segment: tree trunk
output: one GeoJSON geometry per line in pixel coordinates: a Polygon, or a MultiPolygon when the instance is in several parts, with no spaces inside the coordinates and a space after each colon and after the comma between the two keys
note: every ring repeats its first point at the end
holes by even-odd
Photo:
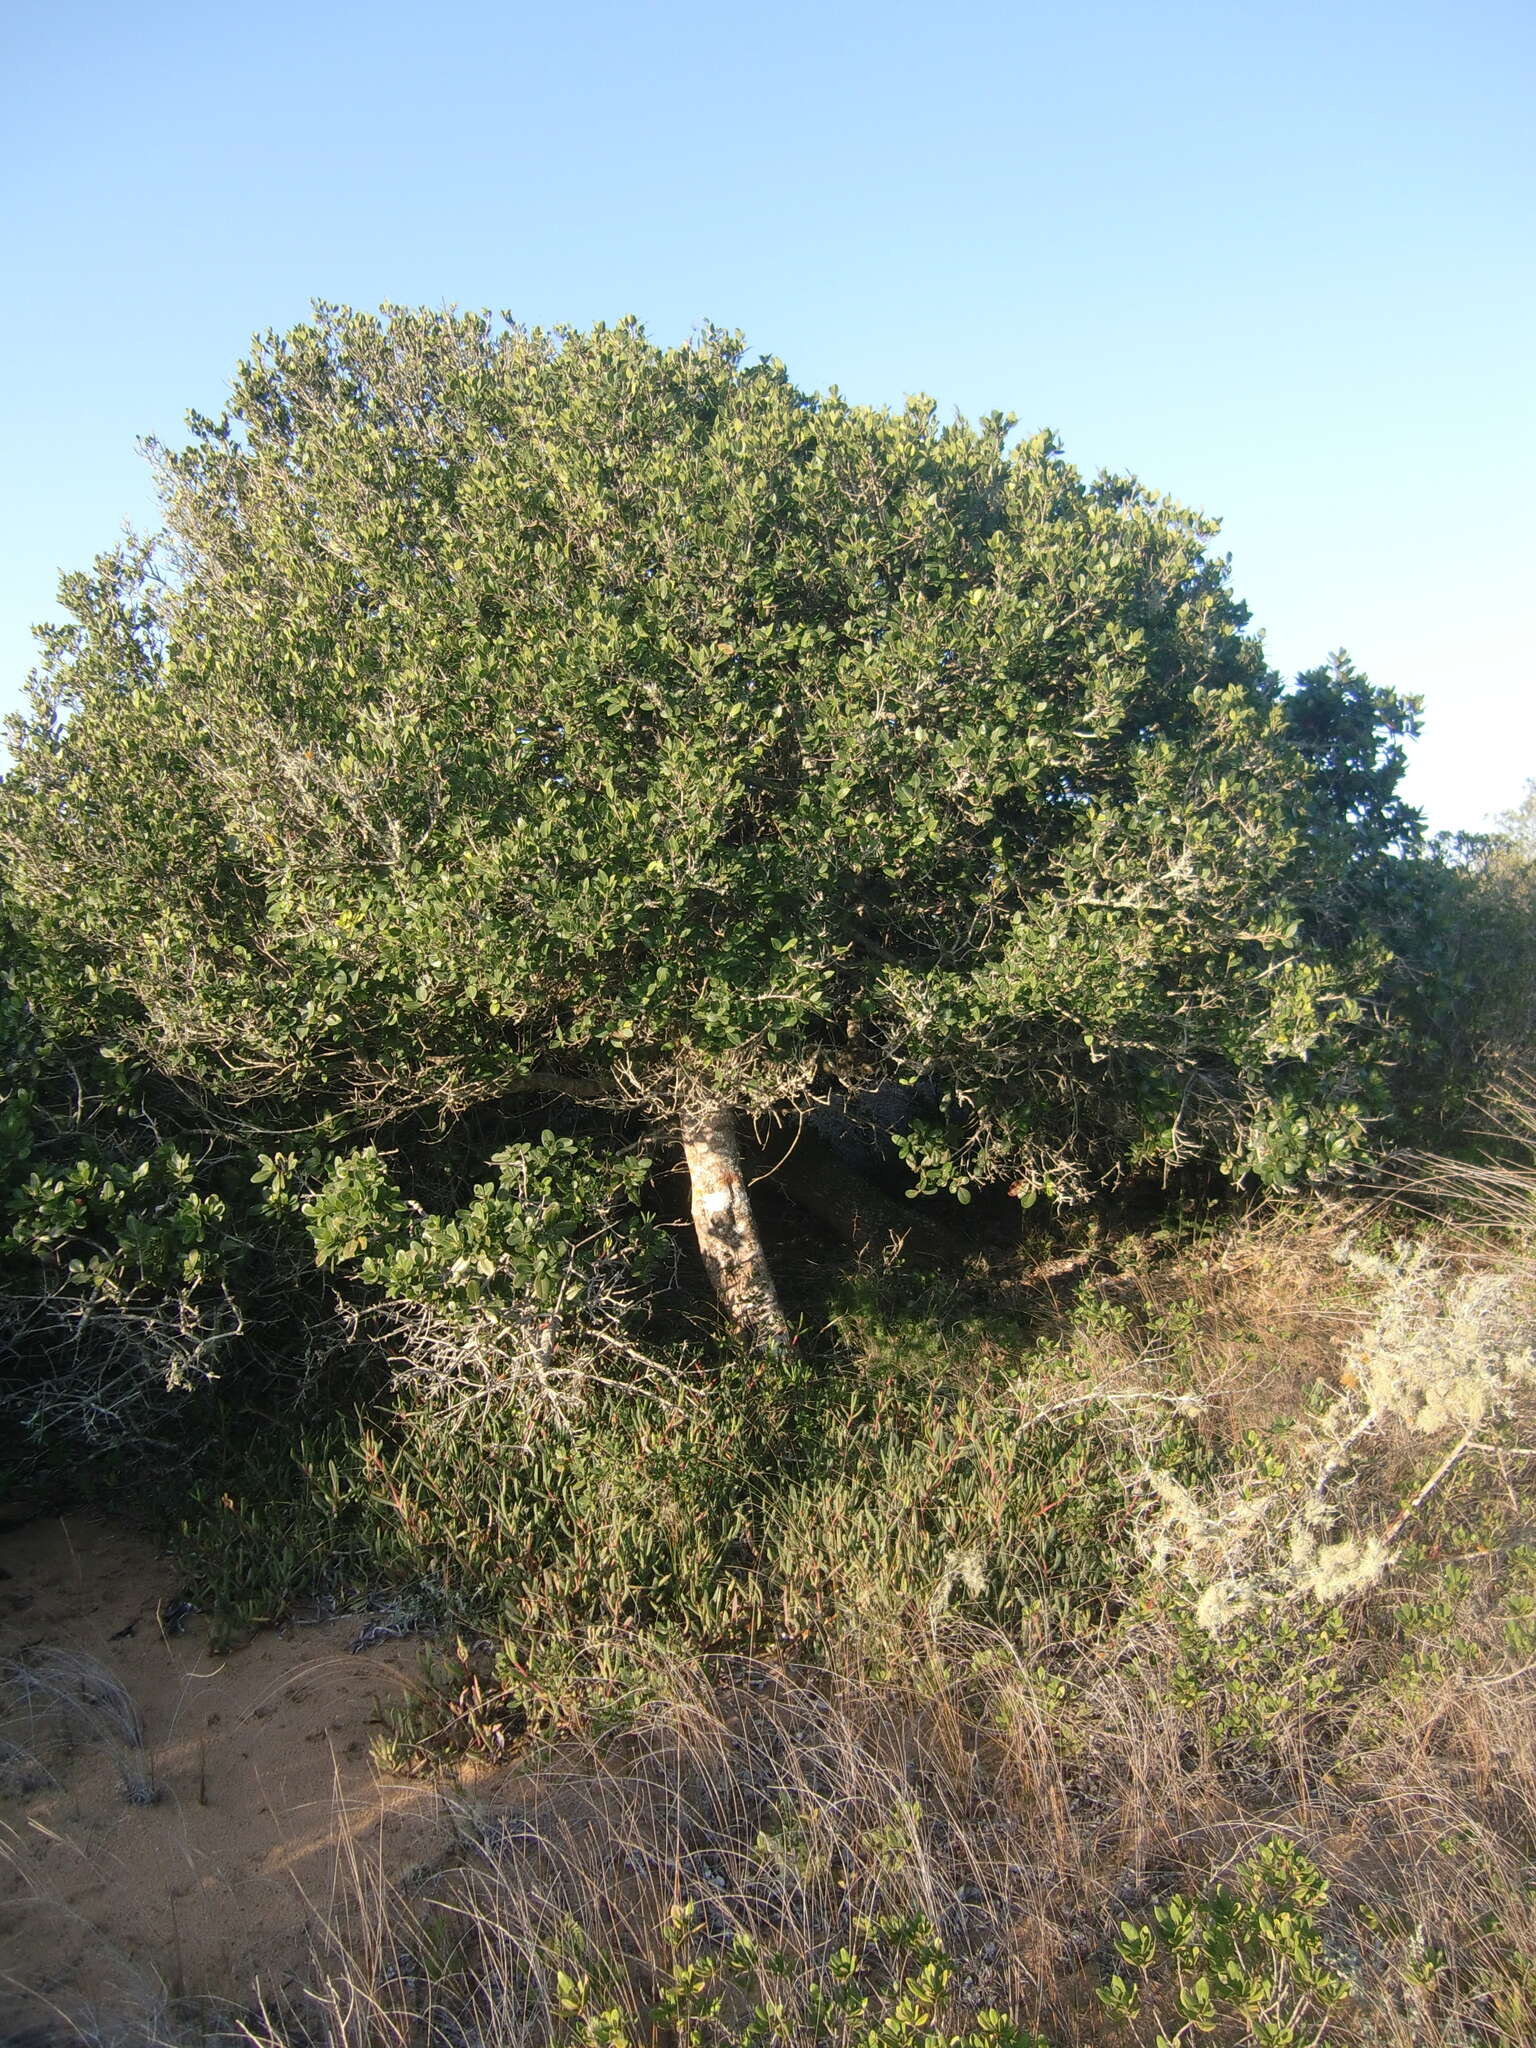
{"type": "Polygon", "coordinates": [[[729,1106],[718,1102],[700,1104],[682,1115],[681,1137],[691,1180],[692,1215],[701,1254],[715,1293],[739,1332],[758,1349],[782,1349],[790,1343],[790,1333],[758,1233],[743,1170],[734,1113],[729,1106]]]}

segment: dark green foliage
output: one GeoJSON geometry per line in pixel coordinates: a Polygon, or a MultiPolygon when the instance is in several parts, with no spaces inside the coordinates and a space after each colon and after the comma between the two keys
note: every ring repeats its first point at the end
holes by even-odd
{"type": "Polygon", "coordinates": [[[250,1160],[240,1147],[186,1125],[151,1074],[99,1048],[60,1039],[33,999],[41,973],[29,948],[6,930],[0,1036],[5,1088],[0,1120],[0,1412],[6,1417],[6,1468],[14,1477],[50,1447],[69,1456],[131,1440],[142,1448],[164,1436],[173,1394],[217,1374],[240,1357],[285,1287],[282,1342],[295,1361],[323,1348],[323,1329],[306,1332],[293,1313],[307,1291],[270,1232],[249,1234],[258,1210],[249,1186],[250,1160]]]}
{"type": "Polygon", "coordinates": [[[534,1363],[543,1384],[579,1382],[603,1354],[630,1355],[625,1333],[656,1264],[660,1239],[635,1202],[649,1162],[608,1142],[598,1156],[571,1136],[513,1137],[486,1169],[473,1121],[431,1146],[418,1130],[396,1131],[399,1157],[309,1142],[303,1152],[260,1153],[237,1134],[211,1127],[198,1106],[121,1050],[67,1043],[43,1020],[33,996],[40,974],[13,938],[0,1009],[6,1087],[0,1118],[5,1193],[0,1211],[0,1411],[6,1418],[5,1472],[18,1480],[52,1460],[77,1489],[89,1476],[80,1453],[126,1456],[132,1490],[173,1441],[186,1453],[246,1408],[282,1410],[292,1427],[323,1426],[328,1404],[379,1393],[409,1339],[420,1401],[440,1410],[457,1395],[479,1409],[521,1392],[534,1363]]]}
{"type": "Polygon", "coordinates": [[[1484,1138],[1488,1090],[1528,1070],[1536,1053],[1536,841],[1528,815],[1514,814],[1500,833],[1441,838],[1424,858],[1392,864],[1377,878],[1370,915],[1394,955],[1378,998],[1393,1024],[1392,1092],[1398,1135],[1439,1151],[1484,1138]]]}
{"type": "Polygon", "coordinates": [[[998,1182],[1069,1201],[1103,1178],[1205,1158],[1269,1182],[1338,1170],[1383,1109],[1381,1020],[1367,1007],[1389,966],[1373,895],[1416,823],[1393,794],[1411,710],[1340,663],[1287,690],[1265,668],[1202,521],[1120,477],[1084,481],[1045,434],[1008,449],[1008,420],[942,425],[926,400],[896,415],[805,394],[721,333],[662,351],[633,326],[544,336],[469,316],[330,312],[259,347],[238,375],[228,415],[160,459],[168,534],[65,584],[76,626],[55,635],[5,795],[0,833],[57,1018],[125,1046],[250,1123],[379,1125],[420,1104],[453,1111],[528,1086],[670,1114],[699,1092],[756,1112],[895,1077],[927,1080],[943,1113],[909,1150],[921,1187],[998,1182]]]}

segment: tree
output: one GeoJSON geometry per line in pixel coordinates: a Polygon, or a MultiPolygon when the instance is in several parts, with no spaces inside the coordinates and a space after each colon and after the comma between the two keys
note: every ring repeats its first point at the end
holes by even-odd
{"type": "Polygon", "coordinates": [[[1536,779],[1528,782],[1521,801],[1509,811],[1501,815],[1497,822],[1500,835],[1510,841],[1518,854],[1526,858],[1536,857],[1536,779]]]}
{"type": "Polygon", "coordinates": [[[1506,1084],[1529,1093],[1536,1070],[1536,781],[1528,782],[1521,801],[1496,819],[1496,830],[1463,843],[1463,854],[1472,883],[1464,913],[1472,934],[1467,943],[1475,966],[1477,986],[1474,1001],[1482,1086],[1486,1089],[1489,1071],[1500,1071],[1506,1084]]]}
{"type": "Polygon", "coordinates": [[[941,424],[927,399],[896,413],[805,393],[721,332],[664,351],[634,324],[544,335],[481,316],[318,309],[313,323],[257,343],[221,420],[195,418],[185,450],[156,449],[166,528],[62,586],[73,623],[46,638],[0,821],[19,911],[49,961],[54,1012],[147,1058],[227,1116],[364,1128],[415,1106],[445,1113],[531,1091],[639,1110],[675,1131],[688,1160],[700,1249],[725,1308],[759,1342],[786,1335],[740,1168],[738,1122],[895,1078],[923,1081],[939,1109],[900,1138],[920,1189],[1008,1179],[1022,1198],[1074,1199],[1102,1178],[1205,1156],[1273,1180],[1351,1157],[1378,1100],[1367,1006],[1385,955],[1357,919],[1375,869],[1416,827],[1393,793],[1412,709],[1337,663],[1287,691],[1266,668],[1203,521],[1118,476],[1083,481],[1045,433],[1010,448],[1011,419],[941,424]]]}

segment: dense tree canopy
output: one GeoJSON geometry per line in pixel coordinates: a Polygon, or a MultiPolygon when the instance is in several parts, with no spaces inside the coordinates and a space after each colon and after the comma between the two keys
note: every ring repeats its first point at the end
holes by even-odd
{"type": "Polygon", "coordinates": [[[537,1090],[633,1108],[683,1131],[706,1255],[738,1320],[771,1333],[776,1318],[732,1154],[734,1114],[782,1111],[898,1077],[938,1106],[901,1138],[920,1187],[966,1188],[981,1178],[1068,1200],[1104,1177],[1206,1156],[1269,1179],[1326,1170],[1353,1154],[1379,1101],[1372,999],[1388,962],[1369,915],[1381,866],[1415,829],[1394,791],[1411,709],[1337,661],[1287,688],[1267,669],[1203,520],[1116,476],[1084,481],[1044,433],[1010,446],[1010,420],[942,423],[926,400],[895,413],[805,393],[719,332],[664,351],[633,325],[544,335],[474,315],[319,311],[313,323],[257,345],[220,420],[195,419],[188,448],[158,451],[166,532],[65,582],[73,624],[51,635],[0,820],[17,914],[38,952],[55,1023],[124,1047],[251,1128],[355,1127],[537,1090]]]}

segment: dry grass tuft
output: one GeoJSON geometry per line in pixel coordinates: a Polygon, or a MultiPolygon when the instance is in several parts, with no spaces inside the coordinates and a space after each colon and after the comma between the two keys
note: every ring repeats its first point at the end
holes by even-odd
{"type": "MultiPolygon", "coordinates": [[[[784,2042],[863,2038],[825,2030],[841,1952],[868,1942],[870,1927],[916,1918],[932,1926],[952,1966],[934,2041],[968,2027],[985,2007],[1001,2008],[1060,2047],[1153,2040],[1106,2013],[1096,1992],[1117,1965],[1109,1936],[1174,1890],[1207,1891],[1276,1839],[1301,1847],[1330,1884],[1319,1927],[1350,1993],[1317,2040],[1518,2042],[1524,1962],[1536,1949],[1529,1860],[1536,1833],[1536,1692],[1528,1672],[1452,1675],[1415,1689],[1367,1688],[1338,1717],[1319,1716],[1300,1694],[1273,1712],[1262,1752],[1235,1745],[1218,1694],[1180,1684],[1181,1640],[1168,1623],[1150,1622],[1097,1643],[1044,1646],[1033,1654],[976,1631],[913,1644],[904,1672],[881,1681],[740,1659],[658,1661],[649,1712],[632,1728],[561,1747],[528,1772],[458,1806],[459,1846],[443,1866],[402,1895],[352,1872],[351,1906],[310,2004],[328,2048],[475,2042],[509,2048],[585,2037],[562,2009],[562,1987],[585,1977],[634,2043],[655,2038],[651,2013],[676,1964],[678,1914],[693,1921],[691,1954],[716,1963],[744,1949],[760,1958],[704,2039],[737,2041],[752,2007],[778,2001],[784,2042]]],[[[255,2040],[292,2041],[292,2020],[270,2013],[255,2040]]]]}
{"type": "Polygon", "coordinates": [[[105,1666],[86,1653],[64,1648],[38,1648],[9,1663],[0,1678],[13,1712],[33,1723],[51,1717],[62,1724],[69,1737],[102,1743],[112,1756],[123,1796],[130,1804],[150,1805],[159,1798],[138,1709],[128,1692],[105,1666]]]}
{"type": "Polygon", "coordinates": [[[1399,1191],[1404,1200],[1461,1230],[1460,1248],[1465,1256],[1496,1262],[1527,1281],[1536,1280],[1536,1068],[1518,1069],[1489,1095],[1484,1110],[1481,1147],[1473,1159],[1420,1158],[1403,1169],[1399,1191]]]}

